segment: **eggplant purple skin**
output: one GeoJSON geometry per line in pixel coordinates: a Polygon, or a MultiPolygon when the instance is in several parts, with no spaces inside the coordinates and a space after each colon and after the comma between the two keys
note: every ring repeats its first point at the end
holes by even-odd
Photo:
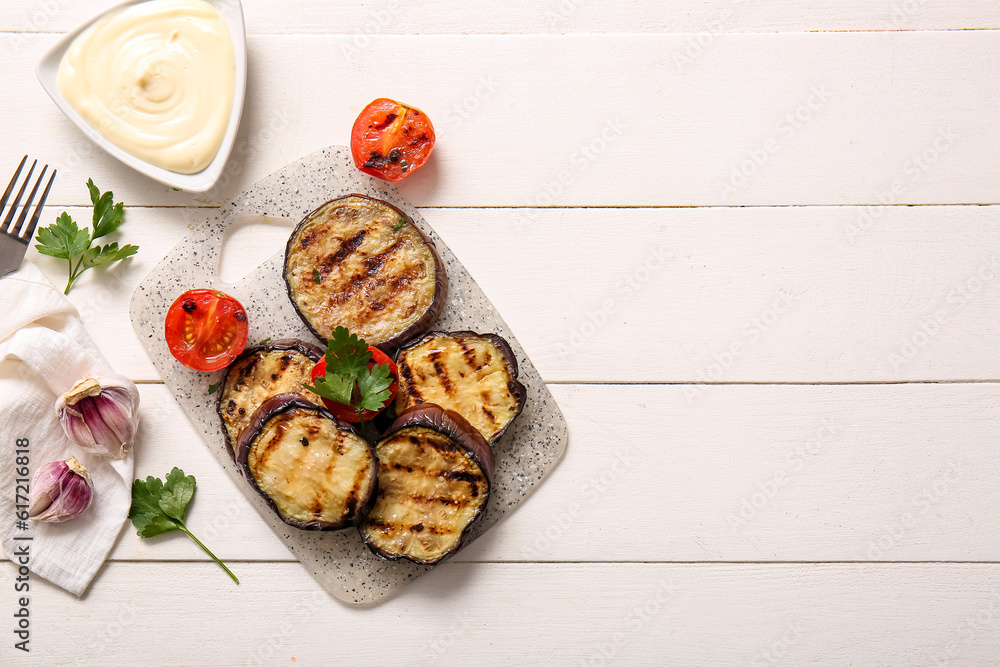
{"type": "Polygon", "coordinates": [[[506,339],[496,334],[490,333],[479,333],[471,331],[457,331],[453,332],[439,331],[432,331],[401,346],[395,355],[393,361],[399,366],[401,358],[405,351],[420,345],[428,339],[438,336],[447,336],[460,341],[467,338],[483,338],[492,341],[500,351],[510,371],[511,379],[508,383],[508,389],[517,402],[517,407],[514,414],[505,426],[492,436],[489,441],[489,445],[495,445],[511,426],[524,409],[527,399],[527,391],[525,386],[518,380],[519,372],[516,356],[506,339]]]}
{"type": "Polygon", "coordinates": [[[317,346],[311,343],[297,339],[288,338],[274,341],[268,343],[247,348],[228,366],[217,387],[215,406],[225,440],[225,445],[228,453],[235,460],[236,443],[232,442],[223,417],[222,398],[228,379],[230,370],[241,361],[261,351],[267,352],[277,350],[295,350],[316,362],[323,358],[325,352],[317,346]]]}
{"type": "Polygon", "coordinates": [[[466,449],[486,476],[487,482],[487,498],[476,515],[465,528],[454,546],[433,560],[414,559],[400,554],[393,554],[385,552],[365,539],[363,522],[357,527],[362,540],[373,554],[384,560],[391,561],[408,561],[423,565],[436,565],[460,550],[469,539],[472,527],[485,515],[492,490],[492,485],[495,468],[495,461],[492,449],[480,432],[458,413],[430,403],[424,403],[407,409],[398,416],[383,439],[390,437],[395,431],[412,426],[422,426],[446,435],[466,449]]]}
{"type": "Polygon", "coordinates": [[[444,264],[434,244],[428,236],[414,224],[410,216],[397,207],[386,201],[358,193],[352,193],[325,202],[307,214],[291,233],[286,246],[282,274],[288,296],[294,309],[310,332],[318,339],[325,342],[327,338],[315,329],[298,307],[292,295],[292,288],[285,269],[289,252],[303,227],[322,209],[340,200],[352,197],[358,197],[378,202],[390,208],[414,228],[430,250],[435,264],[435,289],[430,306],[418,320],[389,340],[373,345],[391,357],[401,345],[431,328],[443,312],[447,301],[448,287],[448,278],[444,264]]]}
{"type": "Polygon", "coordinates": [[[359,524],[370,512],[377,498],[378,486],[378,461],[374,446],[365,440],[376,463],[372,468],[369,496],[364,503],[358,505],[353,515],[338,523],[318,521],[305,522],[282,515],[271,498],[258,487],[247,462],[251,443],[267,421],[285,411],[295,408],[299,408],[315,412],[333,421],[338,429],[358,435],[351,425],[338,419],[323,407],[315,405],[297,394],[286,393],[273,396],[264,401],[252,416],[250,425],[240,435],[236,448],[236,460],[238,472],[264,500],[280,519],[289,525],[302,530],[315,531],[328,531],[344,529],[359,524]]]}

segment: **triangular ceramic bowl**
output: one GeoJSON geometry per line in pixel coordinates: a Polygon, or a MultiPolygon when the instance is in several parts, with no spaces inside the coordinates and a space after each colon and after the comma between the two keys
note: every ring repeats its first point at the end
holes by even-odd
{"type": "Polygon", "coordinates": [[[244,104],[247,68],[245,24],[240,0],[207,0],[222,16],[229,30],[235,51],[235,87],[233,105],[227,129],[221,147],[212,162],[203,171],[193,174],[180,174],[151,164],[126,152],[106,139],[81,116],[72,107],[59,90],[57,76],[60,61],[74,39],[91,25],[109,13],[122,7],[139,4],[148,0],[130,0],[112,7],[65,35],[47,52],[36,68],[37,77],[45,90],[64,114],[78,126],[80,130],[101,148],[124,163],[155,180],[172,187],[191,192],[204,192],[211,188],[222,173],[235,141],[244,104]]]}

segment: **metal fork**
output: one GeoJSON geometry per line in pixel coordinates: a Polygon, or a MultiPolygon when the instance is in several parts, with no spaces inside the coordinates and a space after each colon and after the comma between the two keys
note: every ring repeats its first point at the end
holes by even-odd
{"type": "MultiPolygon", "coordinates": [[[[6,216],[0,223],[0,278],[19,269],[29,244],[34,234],[42,209],[47,197],[57,170],[53,169],[33,213],[26,223],[28,212],[49,166],[44,165],[22,208],[19,216],[15,219],[15,214],[38,161],[34,160],[6,216]]],[[[0,216],[16,184],[28,156],[25,155],[0,200],[0,216]]]]}

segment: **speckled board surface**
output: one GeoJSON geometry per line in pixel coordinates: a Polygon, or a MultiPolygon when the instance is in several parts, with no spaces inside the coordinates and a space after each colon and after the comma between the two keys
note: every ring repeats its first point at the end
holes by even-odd
{"type": "Polygon", "coordinates": [[[459,261],[414,208],[400,198],[391,185],[371,179],[354,168],[348,148],[332,146],[305,157],[277,171],[221,207],[215,216],[189,234],[143,281],[132,296],[130,313],[134,328],[163,379],[218,460],[268,524],[310,573],[336,598],[352,604],[373,603],[394,592],[432,567],[380,560],[365,547],[356,529],[331,532],[300,531],[280,521],[255,491],[241,478],[227,452],[209,385],[218,382],[223,372],[203,373],[184,368],[171,357],[163,337],[162,325],[169,305],[186,289],[216,287],[239,299],[249,314],[251,343],[268,338],[294,337],[322,344],[310,334],[290,304],[282,277],[284,243],[274,249],[276,254],[236,284],[222,284],[217,274],[221,247],[226,230],[252,217],[281,218],[296,222],[325,201],[347,194],[360,193],[382,198],[403,210],[432,239],[444,262],[449,280],[448,302],[434,329],[448,331],[469,330],[499,334],[509,341],[517,357],[521,381],[527,389],[527,404],[522,414],[494,448],[497,466],[487,513],[473,529],[470,542],[514,510],[555,467],[565,450],[568,436],[565,420],[545,384],[502,318],[459,261]]]}

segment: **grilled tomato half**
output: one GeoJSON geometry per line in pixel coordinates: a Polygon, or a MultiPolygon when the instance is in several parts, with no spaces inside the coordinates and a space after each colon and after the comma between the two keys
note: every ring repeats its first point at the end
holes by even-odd
{"type": "Polygon", "coordinates": [[[196,371],[214,371],[228,366],[246,347],[248,332],[247,315],[242,305],[234,298],[219,291],[208,289],[195,289],[183,293],[169,308],[165,321],[165,338],[171,354],[183,365],[196,371]]]}
{"type": "Polygon", "coordinates": [[[351,149],[355,164],[363,172],[391,182],[397,182],[421,168],[428,158],[435,142],[434,129],[428,117],[420,110],[386,98],[381,98],[373,101],[363,110],[355,122],[351,134],[351,149]]]}

